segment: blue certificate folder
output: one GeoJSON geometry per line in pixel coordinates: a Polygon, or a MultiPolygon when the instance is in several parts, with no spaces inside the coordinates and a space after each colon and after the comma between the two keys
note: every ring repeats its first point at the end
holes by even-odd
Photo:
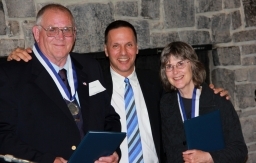
{"type": "Polygon", "coordinates": [[[224,148],[225,147],[221,120],[220,114],[220,110],[218,109],[214,111],[204,115],[201,115],[197,117],[184,121],[184,125],[186,137],[187,145],[188,149],[196,149],[209,152],[219,150],[224,148]]]}
{"type": "Polygon", "coordinates": [[[126,136],[126,133],[122,132],[99,132],[89,131],[85,136],[72,155],[68,161],[68,163],[94,163],[94,161],[103,156],[108,156],[112,154],[119,147],[123,140],[126,136]]]}

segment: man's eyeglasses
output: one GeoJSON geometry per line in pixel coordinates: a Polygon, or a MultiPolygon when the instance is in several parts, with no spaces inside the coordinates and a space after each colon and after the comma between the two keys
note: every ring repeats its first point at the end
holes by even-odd
{"type": "Polygon", "coordinates": [[[174,66],[175,67],[178,69],[183,69],[189,61],[182,60],[182,61],[177,62],[177,64],[176,65],[168,64],[165,66],[165,70],[168,72],[170,72],[174,70],[174,66]]]}
{"type": "Polygon", "coordinates": [[[50,27],[52,26],[45,28],[43,26],[39,25],[41,27],[46,31],[46,35],[49,37],[54,37],[59,34],[60,29],[65,37],[70,37],[74,36],[75,30],[75,28],[73,27],[65,27],[61,28],[57,27],[50,27]]]}

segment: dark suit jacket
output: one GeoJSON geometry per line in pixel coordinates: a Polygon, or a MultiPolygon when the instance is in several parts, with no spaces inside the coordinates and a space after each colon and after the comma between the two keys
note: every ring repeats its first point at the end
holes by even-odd
{"type": "MultiPolygon", "coordinates": [[[[136,72],[145,101],[147,107],[150,123],[151,128],[154,142],[157,154],[160,162],[164,162],[164,154],[162,149],[161,128],[161,120],[160,116],[159,105],[162,93],[162,86],[160,80],[160,78],[158,73],[150,70],[142,69],[136,69],[136,72]]],[[[107,89],[110,96],[111,97],[112,97],[113,89],[112,76],[111,78],[110,68],[108,68],[103,70],[103,72],[106,84],[107,89]]]]}
{"type": "MultiPolygon", "coordinates": [[[[242,134],[240,122],[237,114],[231,102],[218,94],[214,94],[207,84],[203,84],[203,87],[199,103],[199,115],[202,115],[208,113],[217,109],[220,109],[225,145],[225,149],[211,152],[210,153],[213,159],[214,163],[244,163],[247,156],[247,148],[245,144],[244,139],[242,134]]],[[[166,152],[167,156],[167,163],[179,163],[184,162],[182,156],[182,152],[187,150],[186,140],[184,128],[177,100],[177,92],[168,93],[163,96],[160,107],[162,119],[163,139],[164,148],[166,152]]]]}
{"type": "MultiPolygon", "coordinates": [[[[5,63],[0,66],[0,148],[0,154],[11,154],[17,157],[41,163],[52,163],[56,157],[63,157],[68,160],[73,151],[71,146],[77,146],[81,140],[78,128],[68,108],[52,78],[34,55],[32,55],[32,59],[29,63],[21,62],[11,62],[5,63]]],[[[100,66],[96,60],[87,57],[83,55],[75,54],[71,54],[76,71],[78,80],[78,88],[77,92],[79,97],[83,119],[83,129],[85,133],[90,130],[99,131],[121,131],[121,127],[118,115],[110,104],[110,98],[105,90],[93,96],[89,96],[89,90],[88,86],[90,82],[97,80],[104,86],[103,76],[100,66]],[[83,82],[87,83],[84,86],[83,82]]]]}

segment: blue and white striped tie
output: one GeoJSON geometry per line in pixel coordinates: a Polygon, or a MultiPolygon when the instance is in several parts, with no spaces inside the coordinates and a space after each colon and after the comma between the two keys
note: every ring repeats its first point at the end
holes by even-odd
{"type": "Polygon", "coordinates": [[[139,131],[138,120],[137,115],[136,108],[133,91],[128,78],[125,78],[124,82],[126,83],[125,88],[125,97],[124,95],[125,103],[126,114],[127,132],[128,145],[129,159],[129,163],[143,163],[143,157],[141,140],[139,131]]]}

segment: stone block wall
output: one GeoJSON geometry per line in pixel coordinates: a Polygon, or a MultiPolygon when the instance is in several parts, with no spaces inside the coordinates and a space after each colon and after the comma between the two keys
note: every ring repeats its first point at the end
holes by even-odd
{"type": "Polygon", "coordinates": [[[239,115],[244,135],[249,151],[248,163],[256,162],[256,104],[255,100],[256,78],[256,0],[149,0],[67,0],[0,0],[0,56],[5,56],[9,54],[11,50],[17,47],[31,47],[34,41],[31,31],[37,11],[44,5],[51,2],[60,3],[68,7],[74,15],[77,25],[78,32],[77,39],[74,51],[83,53],[90,52],[103,51],[104,34],[104,30],[107,25],[114,20],[121,19],[131,22],[137,30],[140,49],[162,47],[172,41],[181,40],[193,45],[206,44],[213,44],[214,50],[209,55],[211,62],[210,66],[211,74],[211,80],[216,86],[228,89],[235,107],[239,115]]]}

